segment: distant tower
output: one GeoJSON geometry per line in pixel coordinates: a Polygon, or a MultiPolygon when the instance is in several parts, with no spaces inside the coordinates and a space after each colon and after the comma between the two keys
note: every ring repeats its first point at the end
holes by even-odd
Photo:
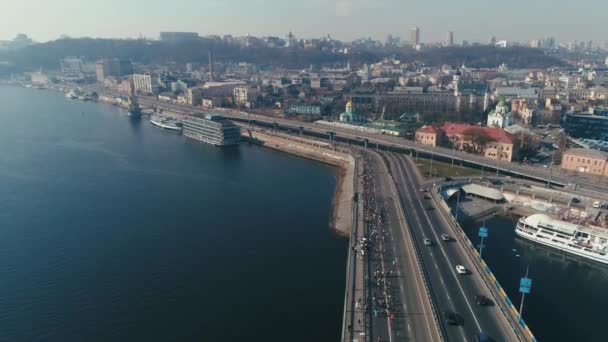
{"type": "Polygon", "coordinates": [[[484,94],[483,109],[484,112],[488,111],[490,104],[490,97],[489,90],[487,87],[486,90],[484,94]]]}
{"type": "Polygon", "coordinates": [[[209,50],[209,78],[212,83],[214,80],[214,66],[213,68],[214,63],[213,58],[213,54],[211,50],[209,50]]]}
{"type": "Polygon", "coordinates": [[[286,47],[293,47],[297,44],[296,43],[295,35],[290,31],[286,37],[286,47]]]}
{"type": "Polygon", "coordinates": [[[453,76],[452,87],[453,85],[454,92],[454,96],[458,96],[460,95],[459,86],[461,74],[460,69],[457,69],[457,70],[453,76]]]}
{"type": "Polygon", "coordinates": [[[410,39],[413,45],[415,46],[420,44],[420,29],[417,27],[413,27],[410,33],[411,35],[410,39]]]}
{"type": "Polygon", "coordinates": [[[497,40],[495,36],[491,36],[488,43],[490,43],[488,44],[492,46],[496,45],[497,40]]]}
{"type": "Polygon", "coordinates": [[[449,31],[447,32],[446,43],[449,47],[450,46],[454,45],[454,33],[453,31],[449,31]]]}

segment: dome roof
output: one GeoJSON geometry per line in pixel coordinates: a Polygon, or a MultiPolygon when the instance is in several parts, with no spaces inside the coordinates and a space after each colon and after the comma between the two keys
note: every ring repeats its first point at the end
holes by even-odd
{"type": "Polygon", "coordinates": [[[503,99],[501,99],[497,105],[497,107],[508,107],[508,106],[507,102],[503,99]]]}

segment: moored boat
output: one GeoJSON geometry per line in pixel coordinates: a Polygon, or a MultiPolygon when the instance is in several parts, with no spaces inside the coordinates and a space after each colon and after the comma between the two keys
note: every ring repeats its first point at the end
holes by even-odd
{"type": "Polygon", "coordinates": [[[518,236],[531,241],[571,254],[590,260],[605,264],[608,264],[608,230],[603,228],[599,228],[587,226],[583,226],[555,219],[543,214],[532,214],[534,215],[519,219],[516,225],[515,231],[518,236]]]}

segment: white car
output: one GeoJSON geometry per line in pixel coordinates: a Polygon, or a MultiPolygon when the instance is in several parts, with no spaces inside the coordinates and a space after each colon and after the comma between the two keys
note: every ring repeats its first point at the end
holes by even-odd
{"type": "Polygon", "coordinates": [[[450,236],[444,233],[442,234],[441,235],[441,239],[444,241],[449,241],[451,240],[450,236]]]}
{"type": "Polygon", "coordinates": [[[429,246],[433,245],[432,244],[432,243],[431,239],[427,238],[424,238],[424,245],[429,246]]]}
{"type": "Polygon", "coordinates": [[[467,274],[467,270],[464,266],[460,265],[456,265],[456,271],[460,274],[467,274]]]}

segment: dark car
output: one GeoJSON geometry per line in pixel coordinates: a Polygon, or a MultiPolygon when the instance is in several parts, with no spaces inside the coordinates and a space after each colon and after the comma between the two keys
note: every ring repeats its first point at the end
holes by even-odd
{"type": "Polygon", "coordinates": [[[445,311],[444,314],[445,320],[447,324],[452,325],[460,325],[462,320],[459,314],[456,313],[451,311],[445,311]]]}
{"type": "Polygon", "coordinates": [[[476,342],[489,342],[494,341],[488,335],[482,332],[480,332],[476,334],[475,339],[476,342]]]}
{"type": "Polygon", "coordinates": [[[580,203],[581,201],[577,198],[572,198],[572,203],[580,203]]]}
{"type": "Polygon", "coordinates": [[[484,306],[489,306],[493,305],[493,303],[490,299],[483,295],[476,295],[475,298],[477,305],[484,306]]]}

